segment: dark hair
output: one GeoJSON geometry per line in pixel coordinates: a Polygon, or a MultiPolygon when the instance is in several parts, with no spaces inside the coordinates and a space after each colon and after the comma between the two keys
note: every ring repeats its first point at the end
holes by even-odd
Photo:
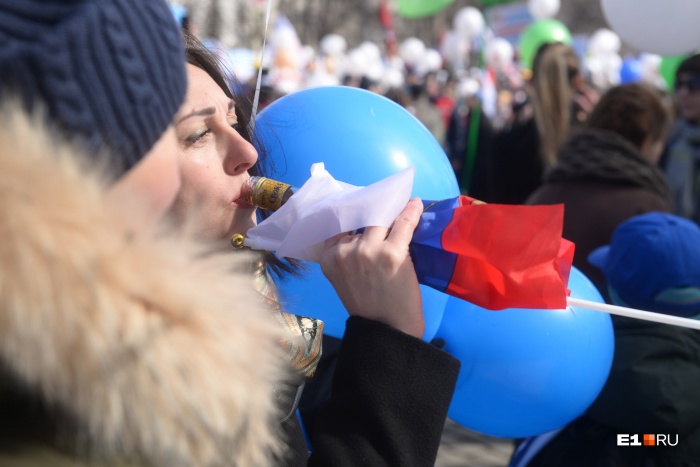
{"type": "Polygon", "coordinates": [[[654,141],[661,141],[665,139],[671,123],[670,113],[657,91],[648,85],[637,83],[632,83],[614,87],[608,90],[601,98],[587,119],[587,126],[612,131],[624,137],[639,149],[649,137],[654,141]]]}
{"type": "Polygon", "coordinates": [[[685,59],[679,66],[676,71],[676,79],[682,74],[686,73],[689,74],[700,75],[700,54],[695,54],[685,59]]]}
{"type": "MultiPolygon", "coordinates": [[[[234,89],[241,89],[242,87],[232,71],[228,70],[215,54],[208,49],[193,35],[187,30],[182,31],[185,47],[185,55],[187,63],[197,67],[206,72],[223,91],[225,95],[236,102],[236,116],[239,123],[237,130],[246,141],[253,143],[254,136],[251,130],[251,124],[252,104],[250,100],[245,94],[232,92],[229,82],[235,83],[234,89]]],[[[270,252],[262,251],[263,260],[268,268],[279,278],[283,279],[285,274],[298,275],[302,267],[299,261],[291,259],[280,259],[270,252]]],[[[264,150],[258,149],[258,161],[249,171],[252,175],[265,176],[272,164],[267,161],[264,150]]],[[[258,209],[258,216],[264,219],[270,216],[268,211],[258,209]]],[[[262,148],[261,144],[257,144],[256,148],[262,148]]]]}

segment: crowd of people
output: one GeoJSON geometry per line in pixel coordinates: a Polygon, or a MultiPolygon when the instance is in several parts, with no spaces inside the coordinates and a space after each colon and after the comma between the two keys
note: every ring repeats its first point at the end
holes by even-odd
{"type": "MultiPolygon", "coordinates": [[[[419,199],[410,200],[391,228],[370,227],[338,236],[324,243],[321,267],[349,313],[344,339],[332,343],[332,352],[322,352],[323,322],[286,313],[276,294],[276,281],[304,271],[300,264],[269,253],[231,250],[228,239],[257,225],[258,211],[237,195],[250,175],[266,175],[265,159],[252,145],[250,87],[233,82],[212,51],[176,20],[164,0],[0,0],[0,98],[3,104],[0,155],[0,407],[0,465],[203,465],[433,466],[461,363],[434,343],[421,340],[425,327],[419,287],[408,246],[423,209],[419,199]]],[[[612,87],[599,96],[587,84],[577,56],[569,46],[555,43],[542,46],[536,55],[531,77],[510,104],[511,116],[499,125],[491,122],[476,94],[456,96],[455,82],[443,73],[411,74],[394,98],[417,116],[443,144],[464,192],[490,203],[566,205],[564,236],[577,244],[574,264],[586,272],[610,302],[689,317],[700,315],[699,140],[695,137],[700,119],[700,55],[691,56],[678,69],[674,95],[679,113],[674,127],[670,108],[657,90],[638,83],[612,87]]],[[[700,457],[700,406],[692,396],[698,378],[700,337],[696,331],[615,318],[616,352],[610,379],[591,409],[526,457],[532,465],[690,465],[700,457]],[[616,431],[678,432],[682,449],[623,453],[613,447],[616,431]]],[[[530,442],[524,441],[513,457],[521,465],[530,442]]],[[[370,79],[344,83],[376,91],[370,79]]]]}

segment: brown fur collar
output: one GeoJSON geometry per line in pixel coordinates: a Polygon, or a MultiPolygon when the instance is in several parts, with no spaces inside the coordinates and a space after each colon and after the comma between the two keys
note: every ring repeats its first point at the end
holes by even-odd
{"type": "Polygon", "coordinates": [[[200,256],[201,248],[179,237],[152,232],[128,236],[115,208],[104,203],[104,177],[86,169],[69,145],[56,143],[37,121],[31,121],[21,112],[5,109],[6,121],[0,122],[0,329],[0,362],[45,401],[77,418],[93,452],[142,460],[153,465],[272,465],[272,456],[281,451],[273,392],[287,377],[280,341],[280,330],[271,322],[247,275],[230,271],[243,260],[236,254],[200,256]]]}

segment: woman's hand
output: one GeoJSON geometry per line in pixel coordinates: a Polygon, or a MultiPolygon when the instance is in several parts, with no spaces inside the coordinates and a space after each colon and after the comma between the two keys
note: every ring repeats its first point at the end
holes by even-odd
{"type": "Polygon", "coordinates": [[[407,204],[390,229],[382,227],[367,227],[363,234],[342,234],[326,241],[321,260],[322,270],[333,286],[350,315],[363,317],[384,323],[410,335],[421,338],[425,329],[420,290],[414,267],[409,254],[409,245],[423,209],[420,199],[415,198],[407,204]]]}

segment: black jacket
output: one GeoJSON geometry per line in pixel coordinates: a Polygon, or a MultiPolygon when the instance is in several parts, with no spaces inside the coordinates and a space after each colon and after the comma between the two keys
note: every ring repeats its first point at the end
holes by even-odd
{"type": "MultiPolygon", "coordinates": [[[[296,418],[287,428],[292,438],[294,456],[287,465],[294,466],[434,466],[444,425],[459,371],[459,361],[437,347],[377,322],[352,316],[348,321],[342,344],[325,355],[315,379],[323,380],[332,374],[331,394],[314,413],[309,413],[305,423],[312,446],[312,455],[306,459],[306,443],[296,418]]],[[[315,394],[317,399],[326,399],[322,389],[315,394]]]]}
{"type": "Polygon", "coordinates": [[[529,463],[527,467],[691,467],[700,465],[700,399],[697,392],[700,387],[700,331],[614,316],[613,321],[616,339],[614,360],[610,376],[600,395],[584,415],[570,424],[542,449],[529,463]],[[678,439],[677,446],[617,446],[617,434],[638,434],[641,443],[644,434],[670,434],[672,443],[678,439]]]}
{"type": "Polygon", "coordinates": [[[588,263],[587,258],[591,251],[610,242],[614,230],[619,224],[633,216],[653,211],[671,212],[670,194],[666,180],[660,168],[645,160],[632,144],[617,134],[602,130],[587,129],[579,131],[567,141],[560,152],[559,161],[546,175],[544,182],[527,200],[527,204],[552,204],[563,203],[565,208],[563,236],[576,244],[573,265],[582,271],[605,295],[604,278],[600,270],[588,263]]]}

